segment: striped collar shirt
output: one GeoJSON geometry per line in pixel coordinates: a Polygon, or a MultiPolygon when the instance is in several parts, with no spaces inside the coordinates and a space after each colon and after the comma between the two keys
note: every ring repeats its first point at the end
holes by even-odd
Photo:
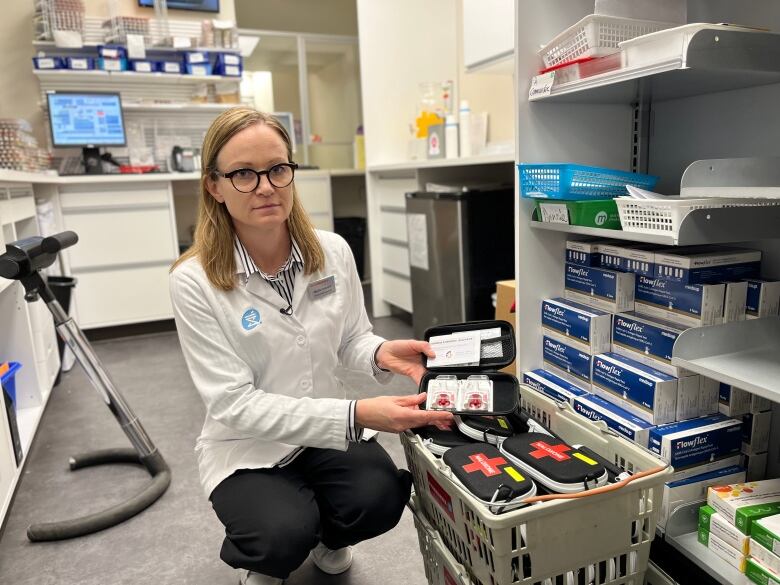
{"type": "Polygon", "coordinates": [[[247,280],[252,274],[257,273],[291,306],[293,296],[295,277],[301,270],[304,264],[302,255],[296,241],[291,238],[292,243],[290,255],[284,264],[275,275],[270,275],[261,270],[255,263],[242,243],[236,235],[234,241],[234,246],[237,272],[243,272],[247,280]]]}

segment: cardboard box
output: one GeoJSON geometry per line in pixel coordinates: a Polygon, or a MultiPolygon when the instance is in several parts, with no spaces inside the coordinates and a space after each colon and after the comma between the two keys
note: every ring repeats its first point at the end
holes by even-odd
{"type": "Polygon", "coordinates": [[[756,279],[747,279],[747,289],[746,310],[747,318],[757,318],[778,315],[780,312],[780,280],[769,280],[754,278],[756,279]]]}
{"type": "Polygon", "coordinates": [[[543,300],[541,308],[541,322],[544,333],[558,334],[562,335],[571,343],[586,353],[595,354],[610,351],[611,341],[612,314],[558,297],[543,300]]]}
{"type": "Polygon", "coordinates": [[[593,359],[592,384],[592,392],[612,402],[654,425],[668,423],[676,420],[678,388],[678,379],[627,358],[613,353],[597,354],[593,359]]]}
{"type": "Polygon", "coordinates": [[[706,499],[707,489],[711,486],[745,481],[745,469],[738,466],[733,466],[690,477],[685,479],[665,483],[658,522],[661,528],[665,528],[669,516],[678,506],[706,499]]]}
{"type": "Polygon", "coordinates": [[[612,313],[626,312],[634,309],[635,274],[627,273],[568,263],[565,266],[565,298],[612,313]]]}
{"type": "Polygon", "coordinates": [[[593,356],[579,349],[572,344],[563,336],[550,333],[543,336],[543,362],[544,368],[576,385],[590,389],[593,356]]]}
{"type": "Polygon", "coordinates": [[[572,402],[574,411],[592,421],[604,421],[607,426],[628,439],[644,447],[648,447],[648,438],[653,425],[612,403],[596,395],[575,396],[572,402]]]}
{"type": "Polygon", "coordinates": [[[744,554],[749,554],[750,537],[739,532],[736,527],[724,520],[722,516],[709,506],[702,506],[699,510],[699,518],[698,527],[699,541],[707,547],[709,535],[713,534],[722,540],[728,545],[740,552],[744,554]],[[702,541],[703,536],[707,542],[702,541]]]}
{"type": "Polygon", "coordinates": [[[751,528],[750,535],[753,541],[764,548],[776,554],[780,554],[780,514],[777,514],[756,520],[751,528]]]}
{"type": "MultiPolygon", "coordinates": [[[[516,313],[514,309],[516,290],[516,280],[506,280],[504,281],[498,281],[496,290],[497,294],[495,316],[496,320],[503,320],[511,323],[514,329],[517,329],[516,313]]],[[[500,371],[516,375],[516,362],[514,362],[500,371]]]]}
{"type": "Polygon", "coordinates": [[[780,513],[780,479],[769,480],[741,483],[709,488],[708,493],[707,503],[744,534],[750,534],[753,521],[780,513]]]}
{"type": "Polygon", "coordinates": [[[659,455],[676,469],[688,468],[734,456],[739,453],[741,445],[741,422],[718,414],[710,416],[658,426],[650,432],[649,449],[659,455]]]}
{"type": "Polygon", "coordinates": [[[734,281],[758,276],[760,272],[761,252],[757,250],[707,246],[693,246],[659,251],[655,256],[655,277],[667,279],[686,284],[700,284],[727,281],[734,281]]]}
{"type": "Polygon", "coordinates": [[[765,479],[768,459],[768,452],[754,454],[746,453],[741,454],[740,464],[747,469],[747,481],[760,481],[765,479]]]}
{"type": "Polygon", "coordinates": [[[673,345],[681,333],[689,328],[686,326],[633,312],[616,314],[613,319],[612,336],[612,351],[630,358],[673,376],[680,377],[693,374],[691,371],[671,365],[673,345]]]}
{"type": "Polygon", "coordinates": [[[742,416],[742,452],[749,454],[763,453],[768,452],[772,413],[771,411],[757,413],[747,413],[742,416]]]}
{"type": "Polygon", "coordinates": [[[522,382],[532,387],[539,392],[560,402],[566,402],[573,404],[574,398],[589,395],[588,391],[554,374],[543,369],[534,369],[536,370],[524,372],[522,382]]]}
{"type": "Polygon", "coordinates": [[[722,323],[725,292],[725,284],[685,284],[661,278],[654,278],[638,275],[636,279],[635,304],[635,311],[640,314],[667,320],[690,327],[698,327],[722,323]]]}
{"type": "Polygon", "coordinates": [[[727,416],[735,417],[739,417],[749,412],[756,413],[771,410],[772,402],[767,399],[730,385],[728,384],[720,383],[718,392],[719,396],[719,400],[718,411],[727,416]]]}
{"type": "Polygon", "coordinates": [[[723,314],[723,323],[742,321],[746,320],[746,306],[748,282],[725,282],[725,290],[723,314]]]}

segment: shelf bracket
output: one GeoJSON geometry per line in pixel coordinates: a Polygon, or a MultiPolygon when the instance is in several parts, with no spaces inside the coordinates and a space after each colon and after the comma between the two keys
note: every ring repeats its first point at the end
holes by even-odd
{"type": "Polygon", "coordinates": [[[649,148],[652,125],[652,118],[650,88],[649,80],[640,79],[637,84],[637,95],[635,100],[632,104],[632,119],[630,149],[631,171],[637,173],[647,173],[649,162],[649,148]]]}

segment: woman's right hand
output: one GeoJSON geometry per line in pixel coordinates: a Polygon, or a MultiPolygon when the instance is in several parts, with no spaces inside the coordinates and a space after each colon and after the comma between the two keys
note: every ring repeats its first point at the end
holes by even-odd
{"type": "Polygon", "coordinates": [[[425,402],[426,392],[414,395],[404,396],[383,396],[366,399],[359,399],[356,404],[356,423],[362,427],[385,432],[399,433],[409,429],[430,425],[434,425],[443,430],[448,430],[453,421],[453,414],[445,411],[423,410],[419,409],[418,405],[425,402]]]}

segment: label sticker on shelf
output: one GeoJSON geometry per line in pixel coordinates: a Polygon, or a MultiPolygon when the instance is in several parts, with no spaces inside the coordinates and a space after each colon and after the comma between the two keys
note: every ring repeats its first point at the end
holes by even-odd
{"type": "Polygon", "coordinates": [[[569,224],[568,208],[567,208],[566,204],[557,204],[545,203],[540,205],[542,218],[542,222],[550,223],[569,224]]]}
{"type": "Polygon", "coordinates": [[[178,49],[185,48],[191,48],[192,46],[190,37],[174,36],[173,39],[173,47],[178,49]]]}
{"type": "Polygon", "coordinates": [[[555,71],[551,71],[547,73],[538,75],[532,78],[529,93],[529,99],[536,99],[550,95],[554,83],[555,75],[555,71]]]}
{"type": "Polygon", "coordinates": [[[129,59],[135,59],[142,60],[146,58],[145,44],[143,35],[133,34],[127,34],[127,55],[129,59]]]}

